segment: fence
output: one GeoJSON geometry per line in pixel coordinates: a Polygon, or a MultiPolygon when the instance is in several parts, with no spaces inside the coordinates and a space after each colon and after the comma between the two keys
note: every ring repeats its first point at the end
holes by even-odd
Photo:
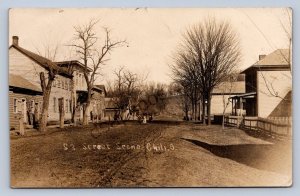
{"type": "Polygon", "coordinates": [[[230,126],[237,126],[241,128],[251,130],[262,131],[271,134],[276,134],[278,135],[291,137],[292,135],[292,118],[290,117],[271,117],[267,118],[253,117],[230,116],[228,116],[226,117],[225,118],[225,125],[230,126]]]}

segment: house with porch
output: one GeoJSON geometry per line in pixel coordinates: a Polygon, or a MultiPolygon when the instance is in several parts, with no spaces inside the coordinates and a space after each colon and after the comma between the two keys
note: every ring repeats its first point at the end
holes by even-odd
{"type": "MultiPolygon", "coordinates": [[[[211,118],[215,119],[215,117],[223,115],[223,111],[225,115],[230,115],[232,111],[239,111],[239,108],[234,105],[229,98],[236,96],[241,95],[245,93],[245,80],[244,75],[239,75],[235,81],[228,82],[230,81],[224,81],[214,88],[212,93],[211,100],[211,118]]],[[[184,118],[185,114],[184,110],[187,108],[188,115],[192,116],[191,106],[190,102],[187,107],[184,106],[185,100],[184,96],[180,94],[174,94],[176,95],[171,95],[167,97],[167,104],[165,108],[162,112],[165,117],[169,117],[175,119],[181,120],[184,118]]],[[[202,114],[202,105],[201,101],[197,104],[198,120],[202,114]]]]}
{"type": "MultiPolygon", "coordinates": [[[[265,118],[272,117],[287,117],[291,116],[292,86],[292,80],[290,51],[287,49],[278,49],[267,55],[259,55],[259,60],[251,66],[240,73],[245,74],[245,93],[231,97],[233,103],[236,107],[234,108],[244,108],[246,112],[245,115],[249,116],[265,118]]],[[[232,115],[242,115],[233,110],[232,115]]]]}
{"type": "MultiPolygon", "coordinates": [[[[236,81],[230,82],[223,82],[221,83],[213,89],[211,101],[211,114],[214,115],[222,115],[224,110],[224,114],[227,115],[231,113],[232,111],[236,112],[240,112],[240,108],[229,99],[233,96],[237,96],[241,95],[245,93],[245,83],[244,78],[239,76],[240,79],[236,81]]],[[[241,111],[243,113],[245,112],[242,108],[241,111]]]]}

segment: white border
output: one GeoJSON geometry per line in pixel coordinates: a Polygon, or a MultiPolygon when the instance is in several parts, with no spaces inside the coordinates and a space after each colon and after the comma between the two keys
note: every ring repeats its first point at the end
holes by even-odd
{"type": "Polygon", "coordinates": [[[0,195],[20,195],[24,196],[31,195],[41,195],[46,196],[54,194],[58,196],[67,194],[78,195],[86,194],[93,195],[120,195],[124,196],[131,195],[147,195],[151,196],[171,194],[174,195],[226,195],[230,196],[237,195],[283,195],[287,196],[292,195],[296,195],[300,193],[299,178],[299,157],[297,156],[299,147],[300,146],[298,129],[300,125],[298,120],[300,115],[298,110],[300,102],[295,98],[299,96],[300,87],[296,87],[300,82],[298,76],[300,75],[299,60],[299,41],[296,36],[300,33],[297,24],[299,19],[300,1],[294,0],[233,0],[229,1],[219,0],[206,0],[202,1],[192,0],[129,0],[114,0],[110,1],[106,0],[23,0],[0,0],[0,110],[1,127],[0,134],[0,195]],[[293,108],[294,118],[293,123],[294,127],[293,132],[294,141],[293,152],[293,175],[293,187],[289,188],[175,188],[171,189],[161,188],[156,188],[148,189],[144,188],[124,189],[81,189],[11,189],[9,186],[9,146],[8,89],[8,9],[15,7],[293,7],[293,33],[294,37],[293,44],[293,69],[294,75],[293,80],[293,108]]]}

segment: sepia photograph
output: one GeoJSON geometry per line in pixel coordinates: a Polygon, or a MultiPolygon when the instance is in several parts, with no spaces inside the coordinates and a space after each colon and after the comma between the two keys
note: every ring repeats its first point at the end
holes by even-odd
{"type": "Polygon", "coordinates": [[[293,74],[292,57],[292,9],[287,7],[277,8],[137,8],[13,8],[9,10],[9,38],[8,49],[10,164],[10,187],[15,188],[81,188],[164,187],[291,187],[293,182],[292,147],[293,136],[292,123],[292,78],[293,74]]]}

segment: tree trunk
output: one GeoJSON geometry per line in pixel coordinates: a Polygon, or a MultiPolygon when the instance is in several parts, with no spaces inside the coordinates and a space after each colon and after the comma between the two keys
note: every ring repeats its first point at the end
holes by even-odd
{"type": "Polygon", "coordinates": [[[186,104],[185,111],[185,120],[188,121],[188,106],[186,104]]]}
{"type": "Polygon", "coordinates": [[[201,100],[202,102],[201,98],[198,103],[199,108],[198,111],[199,112],[198,117],[199,122],[201,119],[201,100]]]}
{"type": "Polygon", "coordinates": [[[33,127],[36,129],[38,125],[39,116],[39,112],[38,109],[39,111],[38,103],[36,103],[34,107],[34,114],[33,123],[33,127]]]}
{"type": "Polygon", "coordinates": [[[205,116],[206,112],[206,109],[205,104],[206,106],[205,100],[205,96],[203,96],[202,103],[202,122],[205,126],[206,124],[205,116]]]}
{"type": "Polygon", "coordinates": [[[73,106],[72,115],[72,119],[71,120],[74,126],[76,126],[77,122],[75,121],[77,121],[76,116],[77,115],[75,103],[73,106]]]}
{"type": "Polygon", "coordinates": [[[197,101],[195,99],[195,115],[194,118],[196,123],[197,119],[197,115],[198,111],[197,109],[198,109],[197,105],[197,101]]]}
{"type": "Polygon", "coordinates": [[[194,101],[193,100],[191,101],[192,105],[192,119],[190,120],[193,120],[194,116],[194,101]]]}
{"type": "Polygon", "coordinates": [[[47,85],[46,82],[45,77],[43,72],[41,72],[40,75],[41,86],[43,93],[43,98],[42,111],[40,116],[39,125],[39,131],[44,132],[46,131],[46,129],[48,118],[48,114],[49,102],[51,90],[52,84],[54,80],[54,76],[50,77],[51,73],[49,71],[48,76],[49,74],[47,85]]]}
{"type": "Polygon", "coordinates": [[[59,99],[59,120],[60,128],[64,128],[64,118],[65,114],[64,107],[64,99],[63,97],[59,99]]]}
{"type": "Polygon", "coordinates": [[[46,129],[48,118],[48,112],[49,104],[50,94],[51,88],[49,89],[47,89],[43,96],[42,113],[41,112],[39,127],[39,131],[44,132],[48,129],[46,129]]]}
{"type": "Polygon", "coordinates": [[[211,116],[210,118],[211,112],[211,96],[209,92],[207,102],[207,111],[208,125],[211,125],[211,116]]]}
{"type": "Polygon", "coordinates": [[[83,125],[88,125],[88,121],[89,123],[88,118],[88,114],[90,103],[91,102],[85,102],[87,103],[83,104],[83,125]]]}
{"type": "Polygon", "coordinates": [[[222,121],[222,130],[226,129],[225,128],[225,121],[224,123],[225,119],[225,116],[223,112],[222,121]]]}

